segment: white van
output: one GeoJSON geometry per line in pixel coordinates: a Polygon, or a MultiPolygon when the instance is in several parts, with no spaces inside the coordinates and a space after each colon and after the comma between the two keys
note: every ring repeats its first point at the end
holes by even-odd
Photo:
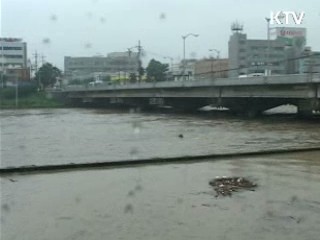
{"type": "Polygon", "coordinates": [[[89,82],[89,86],[95,86],[103,84],[103,81],[99,80],[95,80],[97,81],[93,81],[89,82]]]}

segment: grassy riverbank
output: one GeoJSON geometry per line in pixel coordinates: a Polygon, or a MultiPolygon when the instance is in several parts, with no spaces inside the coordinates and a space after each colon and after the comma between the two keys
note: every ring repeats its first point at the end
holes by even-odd
{"type": "Polygon", "coordinates": [[[16,100],[14,95],[14,97],[10,96],[6,96],[6,94],[2,94],[0,97],[0,109],[13,109],[17,108],[21,109],[26,108],[53,108],[64,107],[63,103],[59,102],[56,100],[47,98],[46,93],[44,92],[31,92],[33,93],[26,94],[18,98],[17,105],[16,104],[16,100]]]}

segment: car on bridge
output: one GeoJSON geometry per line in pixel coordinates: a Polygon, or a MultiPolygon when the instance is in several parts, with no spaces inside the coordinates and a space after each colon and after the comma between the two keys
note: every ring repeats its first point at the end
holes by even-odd
{"type": "Polygon", "coordinates": [[[99,80],[95,80],[97,81],[93,81],[89,82],[89,86],[96,86],[104,84],[103,83],[103,81],[99,80]]]}

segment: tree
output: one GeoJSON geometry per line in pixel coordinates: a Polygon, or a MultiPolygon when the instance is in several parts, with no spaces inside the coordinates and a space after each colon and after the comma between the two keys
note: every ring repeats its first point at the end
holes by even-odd
{"type": "Polygon", "coordinates": [[[149,63],[146,69],[147,75],[147,79],[150,81],[164,81],[166,76],[166,72],[168,71],[168,64],[163,64],[160,62],[156,60],[152,59],[149,63]]]}
{"type": "Polygon", "coordinates": [[[57,79],[58,78],[62,76],[62,74],[61,70],[54,66],[50,63],[46,63],[42,65],[36,73],[35,75],[35,79],[36,79],[39,85],[40,83],[42,87],[45,88],[49,86],[53,86],[56,83],[57,79]]]}
{"type": "Polygon", "coordinates": [[[101,79],[103,82],[110,82],[111,81],[111,77],[108,75],[104,76],[102,76],[101,79]]]}
{"type": "Polygon", "coordinates": [[[130,73],[129,78],[129,82],[134,83],[137,81],[137,77],[135,73],[130,73]]]}

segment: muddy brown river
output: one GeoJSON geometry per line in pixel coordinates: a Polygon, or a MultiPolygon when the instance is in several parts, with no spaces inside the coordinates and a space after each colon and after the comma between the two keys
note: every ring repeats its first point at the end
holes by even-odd
{"type": "MultiPolygon", "coordinates": [[[[1,191],[1,240],[26,239],[97,239],[253,239],[319,239],[320,213],[320,152],[314,151],[302,153],[237,158],[199,162],[175,164],[152,165],[136,167],[106,168],[76,171],[54,172],[20,175],[0,175],[1,191]],[[242,191],[234,193],[231,197],[218,196],[209,184],[212,179],[223,176],[232,177],[244,177],[257,184],[255,191],[242,191]]],[[[60,163],[79,163],[95,161],[118,161],[130,159],[220,153],[243,152],[270,149],[317,147],[320,142],[319,121],[306,121],[298,120],[291,116],[273,117],[251,120],[220,116],[200,116],[157,113],[135,113],[101,110],[69,109],[55,109],[53,110],[9,110],[0,112],[1,122],[1,167],[29,165],[44,165],[60,163]]]]}

